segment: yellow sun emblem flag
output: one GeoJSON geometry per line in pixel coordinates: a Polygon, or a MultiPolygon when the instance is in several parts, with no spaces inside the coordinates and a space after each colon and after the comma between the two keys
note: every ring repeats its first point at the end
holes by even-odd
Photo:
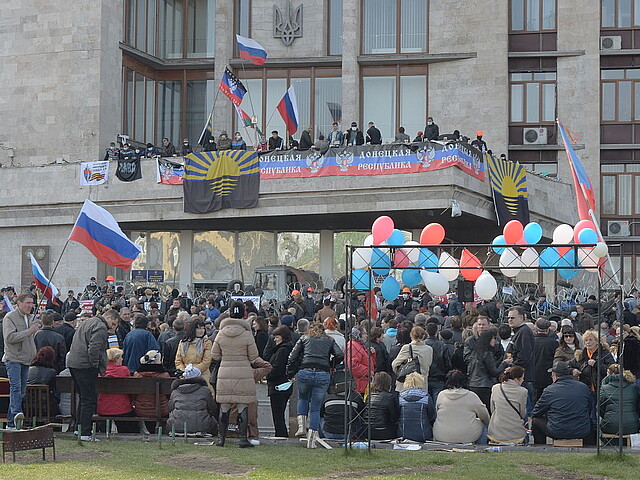
{"type": "Polygon", "coordinates": [[[253,208],[257,206],[260,180],[260,164],[257,152],[241,150],[227,150],[218,152],[211,152],[191,153],[185,157],[185,169],[183,186],[184,192],[184,212],[191,213],[205,213],[219,210],[225,208],[253,208]]]}
{"type": "Polygon", "coordinates": [[[529,224],[529,216],[527,182],[525,168],[517,162],[513,162],[486,154],[486,161],[498,224],[502,226],[511,220],[518,220],[524,225],[529,224]]]}

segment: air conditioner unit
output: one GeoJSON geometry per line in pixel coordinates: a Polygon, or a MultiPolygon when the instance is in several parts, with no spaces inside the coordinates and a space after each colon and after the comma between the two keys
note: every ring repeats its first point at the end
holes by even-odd
{"type": "Polygon", "coordinates": [[[538,128],[524,127],[523,134],[524,144],[528,144],[547,145],[547,129],[543,127],[542,128],[538,128]]]}
{"type": "Polygon", "coordinates": [[[608,237],[629,237],[631,233],[630,232],[630,221],[619,221],[608,221],[608,237]]]}
{"type": "Polygon", "coordinates": [[[622,36],[601,36],[600,41],[600,50],[620,50],[622,47],[622,36]]]}

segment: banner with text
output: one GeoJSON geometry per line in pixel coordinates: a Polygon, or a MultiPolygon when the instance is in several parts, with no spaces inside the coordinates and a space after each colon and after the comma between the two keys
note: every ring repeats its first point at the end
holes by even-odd
{"type": "Polygon", "coordinates": [[[485,175],[485,167],[481,152],[466,143],[454,142],[443,144],[439,142],[429,142],[425,143],[373,145],[337,148],[331,148],[323,154],[316,150],[301,151],[295,150],[273,151],[262,153],[260,157],[261,179],[268,179],[336,176],[395,174],[426,172],[455,166],[474,177],[484,181],[485,175]]]}

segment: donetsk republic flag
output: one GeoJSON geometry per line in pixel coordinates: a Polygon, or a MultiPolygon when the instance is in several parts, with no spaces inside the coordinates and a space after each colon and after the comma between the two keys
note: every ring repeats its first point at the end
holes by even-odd
{"type": "Polygon", "coordinates": [[[511,220],[518,220],[524,225],[529,224],[529,214],[526,172],[524,167],[518,163],[505,160],[487,154],[486,158],[498,224],[501,227],[511,220]]]}
{"type": "Polygon", "coordinates": [[[205,213],[219,210],[225,208],[253,208],[257,206],[260,180],[260,166],[258,154],[254,151],[236,150],[226,150],[228,151],[192,153],[185,157],[185,166],[183,187],[184,191],[184,213],[205,213]]]}

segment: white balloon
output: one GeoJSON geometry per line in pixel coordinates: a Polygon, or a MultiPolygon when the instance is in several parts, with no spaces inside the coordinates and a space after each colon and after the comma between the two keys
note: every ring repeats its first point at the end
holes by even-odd
{"type": "Polygon", "coordinates": [[[430,272],[426,270],[421,270],[420,274],[423,280],[424,284],[431,294],[438,296],[444,295],[448,293],[449,289],[449,283],[443,276],[438,273],[434,272],[430,272]]]}
{"type": "Polygon", "coordinates": [[[553,244],[568,244],[573,243],[573,227],[567,224],[562,224],[555,228],[553,235],[553,244]]]}
{"type": "Polygon", "coordinates": [[[372,252],[372,248],[356,248],[353,253],[352,260],[352,267],[355,269],[364,269],[368,268],[371,260],[372,252]]]}
{"type": "Polygon", "coordinates": [[[591,248],[579,247],[577,253],[578,261],[580,266],[585,267],[587,272],[599,272],[597,267],[599,258],[595,255],[593,251],[595,247],[591,248]]]}
{"type": "Polygon", "coordinates": [[[603,242],[598,242],[594,248],[593,250],[593,254],[600,258],[603,257],[607,256],[608,252],[608,246],[603,242]]]}
{"type": "Polygon", "coordinates": [[[446,252],[442,252],[440,256],[439,263],[439,272],[447,281],[451,281],[456,280],[459,275],[459,265],[456,259],[446,252]]]}
{"type": "Polygon", "coordinates": [[[514,277],[518,275],[523,267],[523,263],[518,255],[512,247],[507,247],[501,255],[499,261],[499,265],[503,274],[508,277],[514,277]]]}
{"type": "Polygon", "coordinates": [[[525,268],[525,271],[534,271],[539,265],[539,257],[537,252],[534,248],[530,247],[523,251],[521,258],[522,263],[525,268]]]}
{"type": "MultiPolygon", "coordinates": [[[[409,260],[412,264],[417,265],[419,260],[419,252],[420,252],[419,248],[406,248],[406,247],[402,249],[406,254],[409,260]]],[[[415,241],[408,241],[404,244],[407,245],[419,245],[419,243],[415,241]]]]}
{"type": "Polygon", "coordinates": [[[370,234],[365,239],[363,243],[364,246],[369,246],[373,245],[373,236],[374,235],[370,234]]]}
{"type": "Polygon", "coordinates": [[[494,297],[497,292],[497,283],[494,277],[487,271],[483,271],[481,275],[478,278],[475,283],[475,292],[481,299],[486,300],[490,300],[494,297]]]}

